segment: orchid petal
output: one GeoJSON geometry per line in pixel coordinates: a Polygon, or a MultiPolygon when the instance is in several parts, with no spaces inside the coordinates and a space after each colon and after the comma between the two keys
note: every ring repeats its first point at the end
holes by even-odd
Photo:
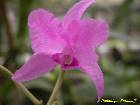
{"type": "Polygon", "coordinates": [[[66,34],[65,32],[62,37],[63,37],[68,44],[69,45],[71,45],[75,44],[76,39],[80,31],[80,26],[79,22],[80,21],[75,20],[71,21],[66,30],[66,34]]]}
{"type": "Polygon", "coordinates": [[[97,94],[98,98],[97,96],[98,100],[99,101],[103,95],[104,91],[104,81],[103,74],[98,64],[96,63],[94,64],[93,65],[88,67],[84,66],[81,66],[82,70],[86,75],[87,73],[87,76],[89,76],[94,84],[95,84],[97,94]]]}
{"type": "Polygon", "coordinates": [[[109,31],[109,27],[108,25],[105,21],[101,20],[87,19],[86,19],[82,21],[81,32],[82,30],[81,34],[85,34],[85,33],[87,34],[83,36],[88,37],[85,39],[88,39],[89,43],[90,43],[94,46],[97,47],[106,41],[108,37],[109,33],[108,29],[109,31]]]}
{"type": "Polygon", "coordinates": [[[30,80],[35,79],[38,77],[39,77],[45,73],[49,72],[51,70],[55,67],[56,64],[50,56],[43,53],[38,53],[40,54],[35,53],[37,54],[33,54],[31,58],[18,70],[16,72],[13,76],[12,79],[16,81],[26,81],[30,80]]]}
{"type": "Polygon", "coordinates": [[[95,2],[95,0],[81,0],[81,1],[75,4],[66,14],[64,18],[64,22],[63,20],[64,24],[64,26],[68,24],[73,20],[80,20],[81,17],[85,11],[91,4],[95,2]]]}
{"type": "Polygon", "coordinates": [[[104,21],[91,19],[84,19],[80,21],[80,31],[78,36],[74,36],[77,37],[76,42],[74,42],[78,45],[82,45],[80,44],[84,43],[88,46],[92,46],[94,48],[98,47],[100,45],[107,40],[109,32],[108,30],[109,30],[108,24],[104,21]]]}
{"type": "Polygon", "coordinates": [[[103,74],[99,67],[97,63],[98,57],[96,53],[92,51],[92,49],[91,48],[86,46],[82,46],[82,47],[75,48],[74,53],[75,58],[78,60],[79,66],[84,73],[88,75],[86,76],[89,76],[95,85],[97,93],[98,99],[98,100],[103,96],[104,88],[104,81],[103,74]]]}
{"type": "Polygon", "coordinates": [[[60,26],[61,21],[58,19],[54,17],[54,15],[46,10],[42,9],[39,9],[32,11],[29,16],[28,19],[29,32],[30,36],[31,44],[33,50],[38,53],[39,52],[45,52],[49,54],[50,54],[61,52],[65,44],[64,40],[62,38],[61,39],[59,34],[61,29],[61,24],[60,26]]]}

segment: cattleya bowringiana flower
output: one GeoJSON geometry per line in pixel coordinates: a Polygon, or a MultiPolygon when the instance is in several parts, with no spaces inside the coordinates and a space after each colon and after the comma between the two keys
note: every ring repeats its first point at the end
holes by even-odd
{"type": "Polygon", "coordinates": [[[99,100],[102,96],[104,91],[104,81],[103,74],[98,64],[98,56],[96,52],[96,48],[100,45],[107,39],[108,35],[108,25],[105,21],[97,20],[89,18],[81,18],[81,17],[85,11],[91,4],[95,2],[95,0],[81,0],[73,6],[66,14],[63,19],[56,18],[52,13],[47,10],[43,9],[38,9],[34,10],[30,13],[28,18],[29,36],[31,42],[31,46],[34,52],[34,53],[31,57],[20,69],[16,71],[12,78],[15,81],[22,81],[20,82],[31,80],[41,76],[50,71],[58,64],[60,64],[63,71],[64,70],[79,69],[83,72],[88,76],[90,77],[94,84],[95,84],[98,98],[99,100]]]}

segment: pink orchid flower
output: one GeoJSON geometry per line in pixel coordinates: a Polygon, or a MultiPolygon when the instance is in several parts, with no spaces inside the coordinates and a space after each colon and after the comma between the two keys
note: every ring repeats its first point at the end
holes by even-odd
{"type": "Polygon", "coordinates": [[[81,0],[73,6],[66,14],[63,19],[64,20],[56,18],[53,14],[46,10],[42,9],[38,9],[31,12],[28,18],[29,35],[31,43],[31,46],[34,52],[34,53],[28,61],[18,70],[16,72],[13,76],[12,79],[16,81],[22,81],[20,82],[31,80],[41,76],[53,69],[56,65],[56,64],[60,64],[62,69],[64,70],[75,69],[79,69],[92,79],[93,83],[95,84],[98,98],[99,100],[102,96],[104,91],[104,81],[103,74],[98,64],[98,57],[96,53],[95,49],[100,45],[107,39],[108,35],[108,25],[105,21],[101,21],[92,19],[81,19],[81,17],[85,11],[91,4],[95,2],[95,0],[81,0]]]}

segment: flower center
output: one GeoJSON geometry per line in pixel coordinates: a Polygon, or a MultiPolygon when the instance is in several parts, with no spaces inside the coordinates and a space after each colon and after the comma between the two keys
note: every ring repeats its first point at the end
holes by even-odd
{"type": "Polygon", "coordinates": [[[60,64],[63,69],[70,69],[74,67],[77,67],[78,66],[78,62],[76,58],[73,56],[69,54],[59,53],[55,54],[53,56],[54,61],[55,61],[59,64],[60,64]]]}
{"type": "Polygon", "coordinates": [[[65,65],[66,63],[66,65],[70,65],[73,61],[73,57],[70,55],[68,54],[58,53],[54,55],[53,54],[53,58],[57,63],[65,65]]]}
{"type": "Polygon", "coordinates": [[[71,48],[72,47],[65,47],[62,53],[57,53],[53,55],[53,57],[54,61],[61,65],[62,68],[65,69],[69,69],[73,67],[77,67],[78,66],[78,62],[76,58],[73,56],[73,52],[71,48]]]}
{"type": "Polygon", "coordinates": [[[72,63],[73,59],[74,58],[70,55],[63,55],[63,58],[62,59],[64,64],[70,65],[72,63]]]}

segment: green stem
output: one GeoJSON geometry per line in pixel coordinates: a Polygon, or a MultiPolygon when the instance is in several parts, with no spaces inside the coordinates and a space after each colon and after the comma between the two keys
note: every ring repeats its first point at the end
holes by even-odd
{"type": "Polygon", "coordinates": [[[6,73],[11,77],[13,75],[12,72],[11,72],[6,68],[4,66],[0,65],[0,72],[6,73]]]}
{"type": "MultiPolygon", "coordinates": [[[[29,92],[27,88],[21,83],[18,82],[18,83],[14,81],[14,82],[22,91],[35,105],[43,105],[41,100],[40,102],[33,94],[29,92]]],[[[9,70],[3,66],[1,64],[0,67],[0,72],[6,73],[11,77],[13,75],[11,71],[10,73],[10,70],[9,70]]]]}
{"type": "Polygon", "coordinates": [[[66,71],[60,71],[60,73],[57,79],[55,86],[51,95],[49,99],[47,104],[45,105],[52,105],[54,100],[55,100],[56,97],[62,84],[65,72],[66,71]]]}

